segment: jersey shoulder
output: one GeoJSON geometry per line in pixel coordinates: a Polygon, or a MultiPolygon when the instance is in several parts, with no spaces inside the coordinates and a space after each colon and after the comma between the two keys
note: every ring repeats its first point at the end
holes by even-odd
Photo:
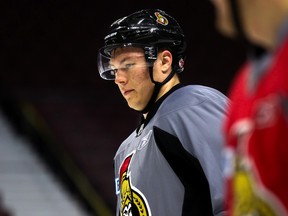
{"type": "Polygon", "coordinates": [[[229,102],[229,100],[226,95],[223,94],[223,93],[216,89],[207,86],[197,85],[189,85],[181,88],[177,90],[170,95],[165,99],[160,107],[159,112],[162,113],[169,112],[173,110],[189,107],[189,109],[191,109],[203,106],[207,106],[216,107],[221,106],[226,107],[229,102]]]}

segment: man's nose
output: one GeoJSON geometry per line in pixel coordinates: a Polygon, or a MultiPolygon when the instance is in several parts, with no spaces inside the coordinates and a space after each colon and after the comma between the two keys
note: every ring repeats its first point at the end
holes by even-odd
{"type": "Polygon", "coordinates": [[[118,68],[115,72],[115,80],[114,80],[116,84],[125,84],[127,81],[127,75],[123,70],[119,69],[118,68]]]}

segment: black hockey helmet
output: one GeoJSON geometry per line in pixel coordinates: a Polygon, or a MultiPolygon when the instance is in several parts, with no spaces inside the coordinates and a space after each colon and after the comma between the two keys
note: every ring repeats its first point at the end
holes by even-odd
{"type": "Polygon", "coordinates": [[[119,19],[110,26],[108,33],[104,39],[105,46],[100,49],[98,55],[98,68],[100,75],[103,79],[111,80],[115,80],[115,72],[111,69],[109,64],[111,56],[111,52],[116,48],[123,47],[140,47],[144,49],[145,57],[148,65],[152,66],[157,56],[158,51],[162,48],[166,48],[170,50],[173,56],[173,71],[177,73],[184,71],[184,62],[186,55],[186,43],[184,38],[184,34],[182,29],[176,20],[165,12],[158,9],[147,9],[145,10],[141,10],[119,19]]]}

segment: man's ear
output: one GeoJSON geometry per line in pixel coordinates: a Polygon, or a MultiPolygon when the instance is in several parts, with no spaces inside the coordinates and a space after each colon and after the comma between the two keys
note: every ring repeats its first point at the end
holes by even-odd
{"type": "Polygon", "coordinates": [[[161,59],[161,71],[164,73],[170,73],[171,69],[171,67],[173,59],[172,53],[168,50],[165,50],[161,52],[160,61],[161,59]]]}

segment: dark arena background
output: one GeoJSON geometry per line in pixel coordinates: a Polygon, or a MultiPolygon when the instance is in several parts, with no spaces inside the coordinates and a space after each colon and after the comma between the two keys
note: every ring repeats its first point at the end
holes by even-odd
{"type": "Polygon", "coordinates": [[[2,128],[9,128],[10,132],[9,139],[5,138],[8,134],[6,129],[0,133],[0,215],[19,216],[36,216],[81,215],[106,216],[115,215],[115,205],[116,201],[113,171],[113,157],[122,140],[128,136],[137,125],[140,119],[139,114],[128,108],[117,87],[113,82],[102,80],[97,72],[97,51],[103,44],[103,38],[110,24],[117,19],[135,11],[146,8],[158,8],[164,10],[178,20],[184,31],[188,45],[185,70],[181,75],[184,84],[199,84],[213,87],[226,94],[236,71],[246,58],[242,43],[224,37],[215,30],[215,15],[213,6],[208,0],[148,1],[141,0],[103,1],[64,1],[44,0],[13,1],[3,0],[1,4],[1,34],[0,99],[2,128]],[[57,184],[56,191],[52,193],[54,186],[47,186],[44,181],[39,180],[44,173],[49,175],[50,183],[57,184]],[[65,195],[66,199],[55,201],[54,195],[61,192],[65,195]],[[24,185],[29,182],[25,176],[33,174],[33,180],[29,187],[24,185]],[[79,212],[67,213],[70,206],[77,206],[79,212]],[[12,150],[13,142],[17,142],[17,156],[12,150]],[[25,148],[29,148],[30,156],[24,159],[25,148]],[[35,168],[36,163],[41,163],[46,169],[35,168]],[[35,157],[39,158],[34,163],[28,164],[35,157]],[[31,198],[31,194],[38,194],[36,198],[31,198]],[[60,203],[72,202],[72,205],[60,203]],[[42,199],[45,205],[40,203],[42,199]],[[16,181],[13,177],[18,176],[16,181]]]}

